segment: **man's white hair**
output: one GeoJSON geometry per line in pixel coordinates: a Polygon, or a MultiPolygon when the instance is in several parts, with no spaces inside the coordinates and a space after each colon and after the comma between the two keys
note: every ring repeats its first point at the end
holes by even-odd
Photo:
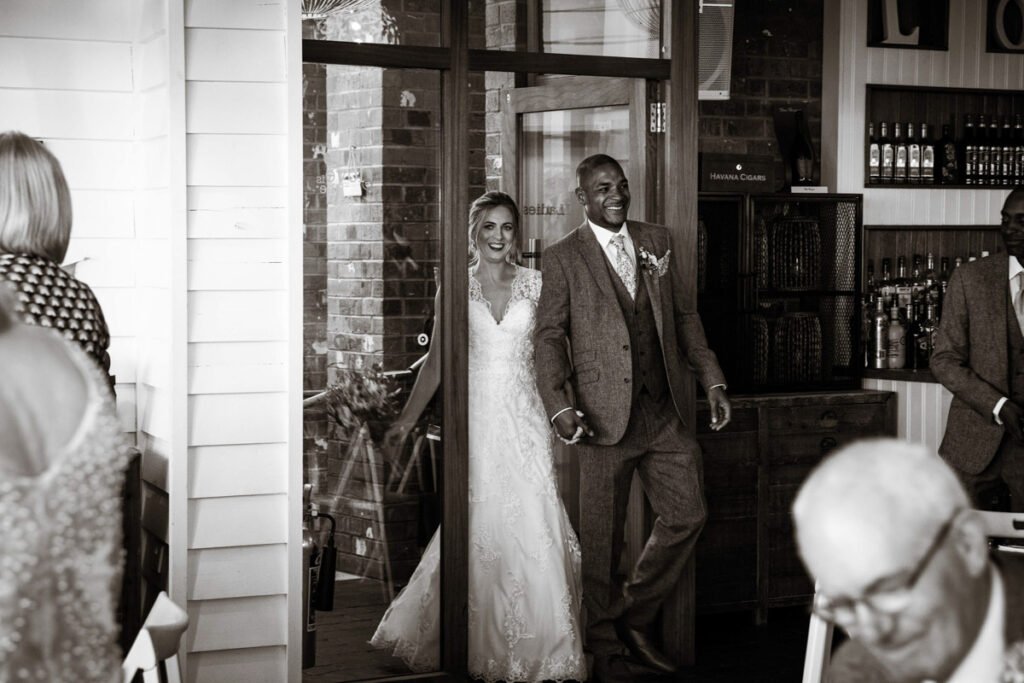
{"type": "Polygon", "coordinates": [[[813,471],[801,488],[794,502],[793,513],[797,525],[823,513],[842,515],[854,515],[894,527],[910,526],[930,520],[940,523],[956,509],[970,507],[969,498],[954,472],[939,456],[922,445],[890,438],[861,440],[843,447],[827,458],[813,471]]]}

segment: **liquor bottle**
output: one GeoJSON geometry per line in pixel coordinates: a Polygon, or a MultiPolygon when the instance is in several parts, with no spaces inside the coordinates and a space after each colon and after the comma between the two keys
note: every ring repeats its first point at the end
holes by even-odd
{"type": "Polygon", "coordinates": [[[921,147],[916,135],[916,130],[913,122],[908,122],[906,127],[907,133],[907,181],[912,184],[921,184],[921,147]]]}
{"type": "Polygon", "coordinates": [[[891,262],[890,258],[882,258],[882,278],[878,284],[878,289],[879,299],[883,301],[886,307],[890,306],[895,298],[895,284],[891,272],[891,262]]]}
{"type": "Polygon", "coordinates": [[[926,301],[937,296],[937,292],[939,285],[939,275],[935,269],[935,259],[932,252],[927,253],[925,267],[922,277],[924,282],[923,296],[926,301]]]}
{"type": "Polygon", "coordinates": [[[1014,139],[1013,128],[1011,125],[1009,116],[1003,117],[1002,134],[1002,151],[1001,184],[1005,186],[1014,184],[1015,174],[1014,170],[1016,154],[1016,147],[1014,139]]]}
{"type": "Polygon", "coordinates": [[[1002,153],[1003,143],[1001,133],[1001,129],[997,121],[997,117],[993,115],[990,120],[988,137],[989,159],[988,185],[1002,185],[1002,153]]]}
{"type": "Polygon", "coordinates": [[[934,349],[934,344],[939,325],[939,317],[938,308],[934,305],[927,306],[924,320],[922,324],[927,342],[927,355],[929,359],[934,349]]]}
{"type": "Polygon", "coordinates": [[[906,363],[906,329],[901,320],[900,312],[898,306],[893,306],[890,311],[890,316],[888,332],[888,369],[901,369],[905,367],[906,363]]]}
{"type": "Polygon", "coordinates": [[[990,167],[990,150],[988,138],[988,134],[989,130],[986,118],[983,114],[979,114],[976,124],[977,153],[976,176],[976,184],[985,185],[989,183],[990,167]]]}
{"type": "Polygon", "coordinates": [[[955,115],[952,124],[943,124],[939,146],[939,152],[941,159],[941,171],[937,180],[943,184],[958,184],[962,182],[957,146],[952,132],[956,130],[955,115]]]}
{"type": "Polygon", "coordinates": [[[793,186],[814,186],[814,169],[815,155],[813,145],[806,122],[803,110],[798,110],[795,115],[795,136],[791,152],[792,158],[791,170],[792,174],[791,181],[793,186]]]}
{"type": "Polygon", "coordinates": [[[946,292],[948,285],[950,273],[949,268],[949,258],[944,256],[941,260],[941,271],[939,275],[939,279],[937,293],[938,295],[935,302],[937,311],[940,315],[943,305],[946,292]]]}
{"type": "Polygon", "coordinates": [[[893,150],[894,158],[894,182],[898,184],[907,183],[908,178],[907,174],[908,170],[907,166],[908,160],[908,148],[906,140],[902,137],[902,128],[900,122],[894,122],[894,129],[893,150]]]}
{"type": "Polygon", "coordinates": [[[875,280],[874,269],[874,264],[872,259],[868,259],[867,263],[865,285],[865,294],[869,297],[875,297],[877,284],[875,280]]]}
{"type": "Polygon", "coordinates": [[[962,151],[960,156],[963,160],[964,176],[964,183],[968,185],[977,184],[977,171],[978,157],[977,140],[974,123],[972,116],[967,114],[965,121],[964,135],[961,144],[962,151]]]}
{"type": "Polygon", "coordinates": [[[876,369],[883,369],[888,368],[889,317],[886,313],[884,300],[880,297],[875,301],[876,305],[872,320],[871,334],[869,343],[872,367],[876,369]]]}
{"type": "Polygon", "coordinates": [[[869,138],[868,169],[869,167],[869,183],[876,184],[881,181],[881,153],[879,139],[876,137],[873,122],[869,122],[868,134],[869,138]]]}
{"type": "Polygon", "coordinates": [[[897,269],[895,281],[895,290],[896,298],[895,305],[899,308],[904,310],[910,305],[912,298],[912,290],[911,281],[907,274],[906,258],[900,255],[897,259],[897,269]]]}
{"type": "Polygon", "coordinates": [[[881,129],[881,136],[879,140],[881,160],[881,183],[892,183],[894,178],[894,152],[892,140],[888,137],[888,123],[883,121],[880,125],[881,129]]]}
{"type": "MultiPolygon", "coordinates": [[[[918,254],[913,254],[913,263],[910,277],[911,295],[911,306],[922,300],[926,296],[927,288],[922,267],[921,256],[918,254]]],[[[910,306],[907,306],[906,310],[909,318],[909,312],[910,306]]]]}
{"type": "Polygon", "coordinates": [[[930,135],[929,124],[922,122],[919,142],[920,146],[921,183],[926,184],[934,184],[936,181],[935,175],[936,165],[936,146],[930,135]]]}
{"type": "Polygon", "coordinates": [[[927,309],[924,305],[916,305],[911,308],[907,331],[908,351],[908,366],[914,369],[923,369],[928,367],[929,351],[926,334],[923,326],[922,315],[918,312],[927,309]]]}
{"type": "Polygon", "coordinates": [[[1015,145],[1014,178],[1017,185],[1024,184],[1024,117],[1018,113],[1015,117],[1014,131],[1015,145]]]}

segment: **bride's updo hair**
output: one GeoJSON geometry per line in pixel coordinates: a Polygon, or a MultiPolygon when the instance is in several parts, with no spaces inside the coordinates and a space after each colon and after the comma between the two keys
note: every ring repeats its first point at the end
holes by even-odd
{"type": "Polygon", "coordinates": [[[513,242],[507,254],[506,259],[509,263],[517,264],[520,258],[520,212],[514,200],[506,193],[499,191],[489,191],[477,198],[472,204],[469,211],[469,258],[471,266],[477,264],[479,257],[476,242],[484,217],[489,210],[495,207],[504,206],[510,209],[513,219],[513,242]]]}

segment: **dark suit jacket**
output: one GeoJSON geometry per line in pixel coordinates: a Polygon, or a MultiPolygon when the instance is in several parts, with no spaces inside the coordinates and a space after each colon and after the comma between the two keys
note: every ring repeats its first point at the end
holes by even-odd
{"type": "Polygon", "coordinates": [[[939,452],[947,461],[967,473],[976,474],[982,471],[997,453],[1005,430],[994,422],[992,411],[1001,397],[1009,395],[1009,368],[1007,332],[1008,283],[1009,269],[1008,256],[1001,254],[965,264],[954,270],[949,282],[930,366],[933,374],[954,396],[948,414],[946,430],[939,452]]]}
{"type": "MultiPolygon", "coordinates": [[[[834,654],[826,678],[827,683],[897,683],[878,660],[859,643],[853,640],[849,640],[839,647],[834,654]]],[[[1024,639],[1024,556],[1007,553],[996,558],[996,566],[1003,579],[1006,603],[1006,614],[1004,630],[1007,647],[1024,639]]]]}
{"type": "MultiPolygon", "coordinates": [[[[595,433],[592,443],[607,445],[618,443],[625,431],[631,410],[633,372],[627,326],[610,277],[615,275],[587,222],[545,250],[543,257],[543,282],[534,335],[538,389],[549,417],[569,405],[582,409],[595,433]],[[567,352],[567,338],[572,357],[567,352]]],[[[645,268],[638,257],[641,247],[660,259],[672,248],[667,228],[637,221],[626,222],[637,252],[637,272],[644,280],[650,296],[672,398],[681,419],[685,420],[680,406],[684,384],[684,363],[690,362],[704,388],[726,382],[713,352],[709,349],[698,313],[682,303],[682,281],[678,269],[672,267],[661,277],[645,268]]]]}

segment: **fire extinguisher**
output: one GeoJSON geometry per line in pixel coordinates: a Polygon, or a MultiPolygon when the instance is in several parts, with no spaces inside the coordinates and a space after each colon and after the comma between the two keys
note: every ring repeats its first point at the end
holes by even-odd
{"type": "Polygon", "coordinates": [[[304,497],[306,501],[303,525],[302,555],[303,559],[303,620],[304,628],[302,646],[302,669],[314,667],[316,658],[316,621],[314,600],[316,596],[322,556],[311,528],[316,512],[316,504],[308,501],[311,494],[312,484],[304,484],[304,497]]]}
{"type": "Polygon", "coordinates": [[[331,515],[325,514],[318,515],[330,521],[330,531],[324,548],[320,555],[319,579],[316,584],[316,590],[313,606],[316,610],[325,611],[334,611],[335,578],[337,559],[337,553],[335,543],[335,520],[331,515]]]}

